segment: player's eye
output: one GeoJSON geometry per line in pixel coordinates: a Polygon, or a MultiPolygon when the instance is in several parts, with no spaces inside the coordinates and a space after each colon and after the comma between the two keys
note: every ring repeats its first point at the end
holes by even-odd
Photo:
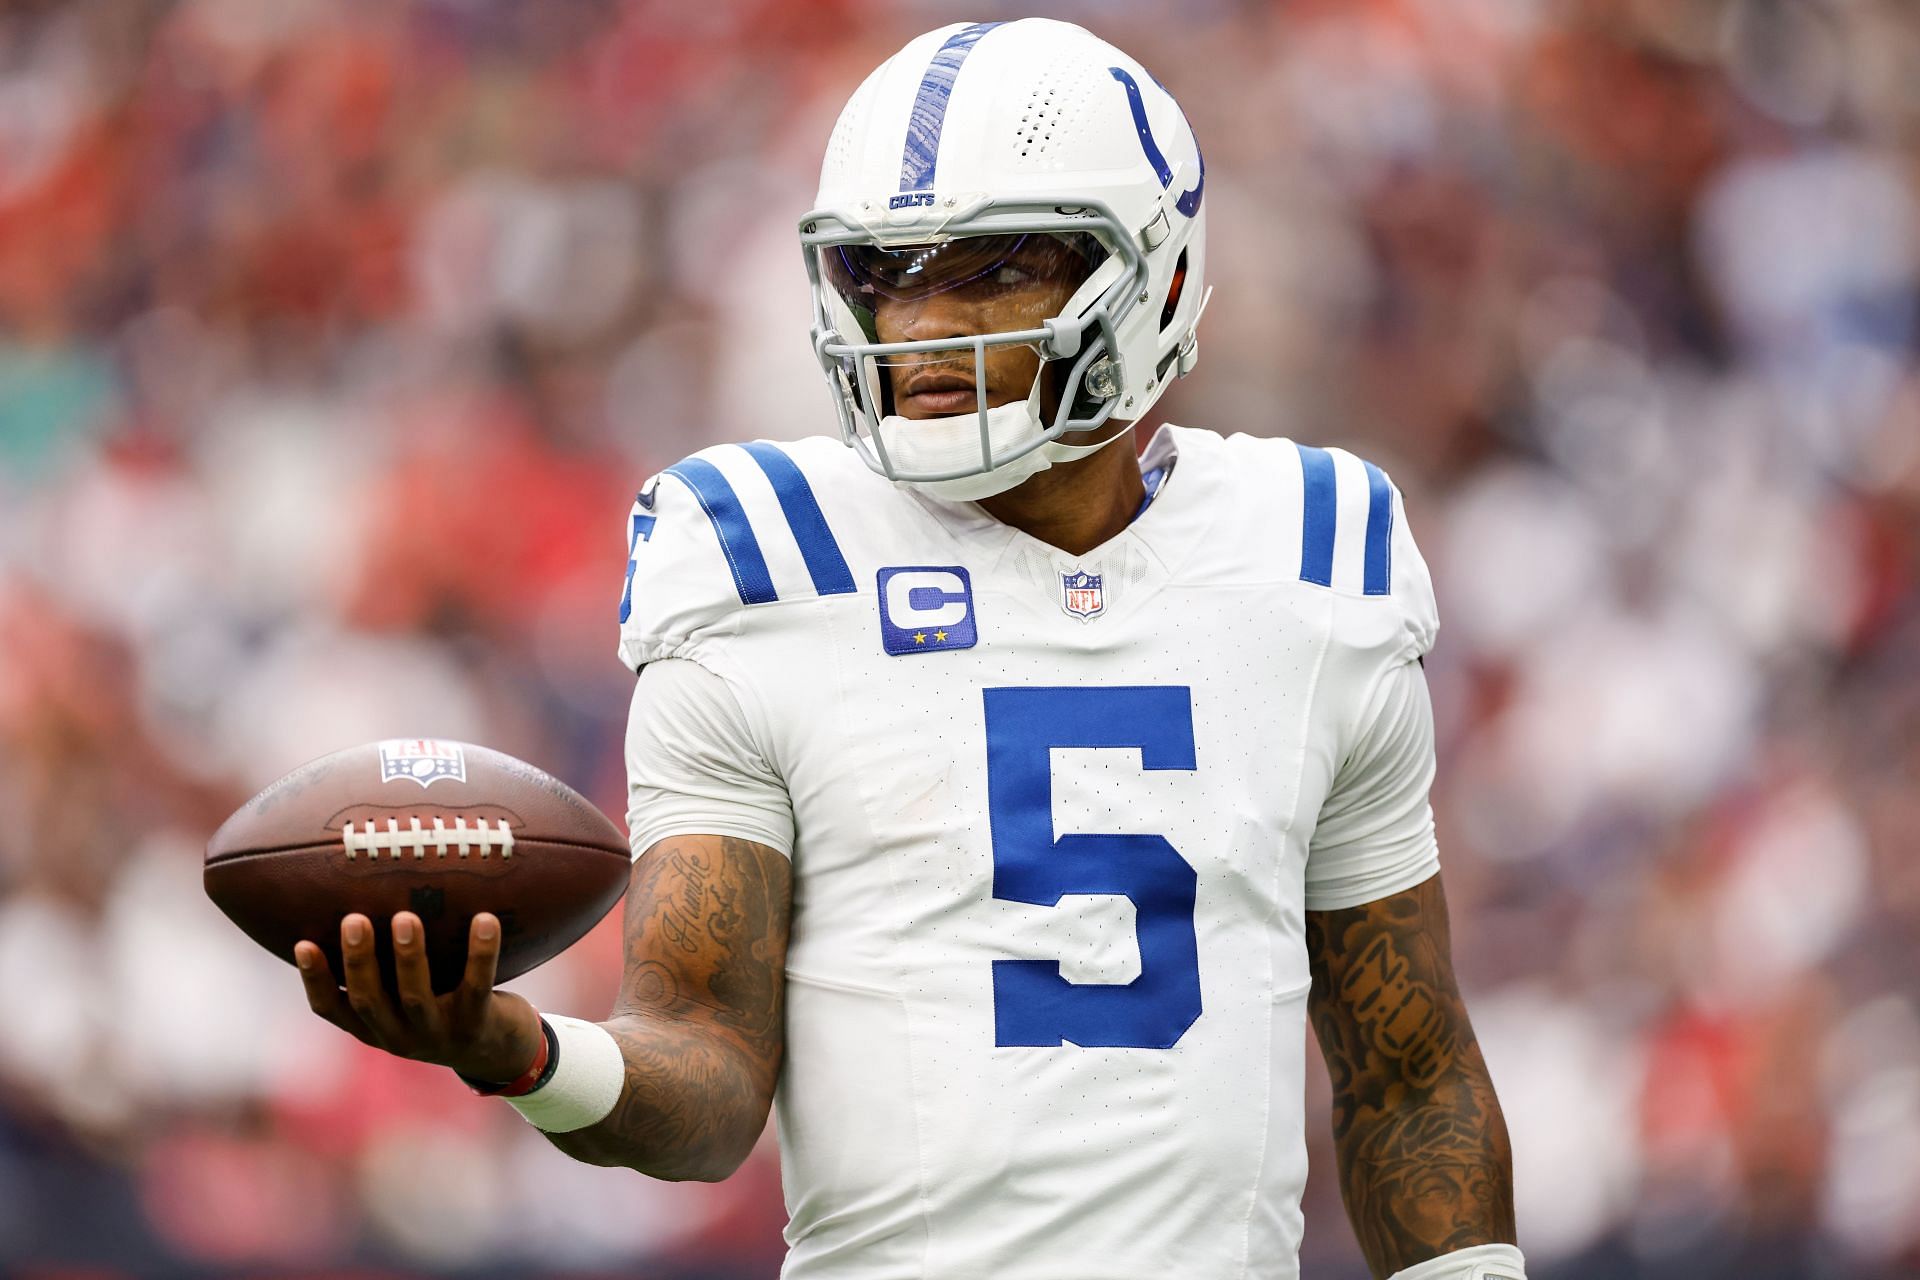
{"type": "Polygon", "coordinates": [[[1013,263],[1005,263],[1000,265],[994,274],[994,284],[1011,287],[1028,283],[1035,279],[1033,273],[1013,263]]]}

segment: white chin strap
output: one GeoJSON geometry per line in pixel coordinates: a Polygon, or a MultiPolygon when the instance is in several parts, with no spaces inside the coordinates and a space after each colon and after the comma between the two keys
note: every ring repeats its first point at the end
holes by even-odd
{"type": "MultiPolygon", "coordinates": [[[[1114,433],[1091,445],[1074,445],[1044,440],[1040,412],[1041,377],[1037,376],[1028,398],[986,410],[991,456],[1003,456],[1025,448],[1018,455],[990,470],[943,480],[898,480],[894,483],[949,501],[976,501],[1006,492],[1054,464],[1089,456],[1131,432],[1132,422],[1117,424],[1114,433]]],[[[887,460],[894,471],[920,474],[959,471],[983,461],[978,412],[919,420],[890,415],[881,419],[880,428],[885,434],[887,460]]]]}

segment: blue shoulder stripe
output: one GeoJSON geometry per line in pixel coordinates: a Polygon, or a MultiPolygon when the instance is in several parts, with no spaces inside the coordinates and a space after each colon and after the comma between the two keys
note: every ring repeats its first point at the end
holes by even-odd
{"type": "Polygon", "coordinates": [[[688,458],[668,468],[665,473],[681,480],[691,490],[711,522],[732,572],[738,594],[743,604],[769,603],[778,599],[765,559],[736,493],[716,466],[700,458],[688,458]]]}
{"type": "Polygon", "coordinates": [[[1391,593],[1390,555],[1393,517],[1391,485],[1383,471],[1375,465],[1363,460],[1369,488],[1369,505],[1365,534],[1363,592],[1368,595],[1387,595],[1391,593]]]}
{"type": "Polygon", "coordinates": [[[1326,449],[1297,444],[1303,471],[1303,507],[1304,519],[1300,576],[1303,580],[1327,587],[1331,587],[1337,511],[1337,486],[1333,458],[1326,449]]]}
{"type": "Polygon", "coordinates": [[[795,538],[815,588],[820,595],[851,594],[857,590],[851,570],[802,470],[783,450],[766,442],[750,442],[739,446],[749,453],[770,481],[795,538]]]}

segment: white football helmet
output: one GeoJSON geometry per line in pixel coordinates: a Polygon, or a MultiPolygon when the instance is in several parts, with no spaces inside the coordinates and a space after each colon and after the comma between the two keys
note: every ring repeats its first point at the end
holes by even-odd
{"type": "Polygon", "coordinates": [[[947,26],[914,39],[872,73],[844,107],[827,148],[816,206],[799,224],[814,302],[813,345],[836,399],[844,439],[881,475],[949,499],[972,500],[1003,492],[1055,462],[1084,455],[1120,437],[1196,359],[1196,324],[1204,302],[1204,162],[1194,134],[1175,100],[1137,61],[1076,25],[1034,18],[947,26]],[[906,342],[879,342],[869,295],[936,255],[993,260],[1034,237],[1057,237],[1093,266],[1057,316],[1024,330],[906,342]],[[886,366],[953,357],[973,353],[977,410],[915,422],[893,414],[886,366]],[[989,409],[985,384],[988,348],[1027,345],[1041,354],[1041,373],[1027,399],[989,409]],[[1059,368],[1059,408],[1043,422],[1041,387],[1050,364],[1059,368]],[[1118,428],[1093,445],[1068,446],[1059,437],[1099,428],[1111,418],[1118,428]]]}

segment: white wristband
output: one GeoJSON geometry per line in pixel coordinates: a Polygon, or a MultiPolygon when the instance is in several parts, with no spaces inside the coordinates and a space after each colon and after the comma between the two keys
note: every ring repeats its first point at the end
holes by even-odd
{"type": "Polygon", "coordinates": [[[1388,1280],[1525,1280],[1524,1259],[1518,1247],[1506,1244],[1488,1244],[1451,1252],[1394,1273],[1388,1280]]]}
{"type": "Polygon", "coordinates": [[[545,1132],[564,1133],[587,1127],[607,1117],[619,1099],[625,1080],[624,1058],[616,1040],[599,1024],[550,1013],[544,1018],[554,1031],[558,1061],[547,1083],[530,1093],[506,1099],[533,1125],[545,1132]]]}

